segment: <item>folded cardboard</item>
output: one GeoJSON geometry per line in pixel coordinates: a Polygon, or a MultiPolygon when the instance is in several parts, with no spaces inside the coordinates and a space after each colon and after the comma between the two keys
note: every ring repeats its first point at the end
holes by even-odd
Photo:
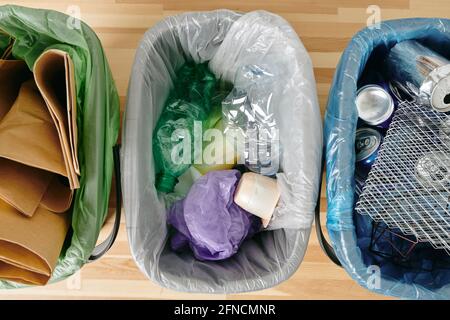
{"type": "Polygon", "coordinates": [[[40,94],[33,80],[31,79],[22,84],[17,98],[11,109],[4,117],[0,123],[0,157],[7,158],[24,164],[30,166],[56,173],[64,176],[68,175],[66,169],[57,132],[56,132],[54,123],[40,94]]]}
{"type": "MultiPolygon", "coordinates": [[[[73,65],[68,55],[62,51],[50,50],[43,54],[35,64],[36,70],[34,76],[23,61],[11,60],[0,60],[0,257],[0,279],[13,281],[26,284],[42,285],[47,283],[51,276],[61,251],[70,223],[68,212],[73,196],[73,189],[79,187],[78,175],[76,111],[73,65]]],[[[11,45],[1,55],[6,58],[11,56],[11,45]]]]}
{"type": "Polygon", "coordinates": [[[38,273],[37,273],[14,266],[4,262],[0,261],[0,279],[2,280],[11,281],[28,285],[35,285],[46,284],[48,281],[48,276],[38,273]]]}
{"type": "Polygon", "coordinates": [[[40,206],[53,212],[58,213],[62,213],[66,212],[70,208],[72,201],[73,196],[73,192],[67,184],[67,178],[57,175],[53,175],[53,176],[48,188],[41,201],[40,206]]]}
{"type": "Polygon", "coordinates": [[[49,186],[52,176],[51,172],[34,168],[5,158],[0,158],[0,198],[27,216],[32,216],[35,212],[49,186]]]}
{"type": "Polygon", "coordinates": [[[32,75],[29,69],[24,61],[18,60],[4,60],[0,59],[0,120],[7,114],[17,97],[22,83],[27,79],[31,77],[32,75]]]}
{"type": "MultiPolygon", "coordinates": [[[[45,195],[44,207],[51,209],[54,202],[64,202],[65,212],[72,198],[72,192],[62,185],[60,190],[49,184],[54,174],[67,176],[66,168],[63,157],[57,131],[55,125],[41,96],[32,78],[22,84],[15,102],[9,111],[0,122],[0,177],[0,198],[13,206],[27,216],[32,216],[45,195]]],[[[57,208],[62,206],[57,204],[57,208]]]]}
{"type": "Polygon", "coordinates": [[[68,214],[56,214],[51,212],[44,208],[39,207],[33,217],[26,217],[22,215],[14,208],[0,199],[0,278],[28,284],[33,284],[42,285],[47,283],[50,278],[58,259],[69,227],[70,220],[68,214]]]}
{"type": "Polygon", "coordinates": [[[75,96],[76,98],[73,63],[70,57],[66,52],[59,50],[52,49],[44,52],[36,61],[33,70],[36,83],[47,105],[49,111],[56,125],[63,153],[64,160],[71,188],[74,189],[79,188],[79,183],[78,176],[80,172],[79,168],[77,150],[77,142],[76,105],[75,96]]]}
{"type": "Polygon", "coordinates": [[[56,213],[64,213],[69,209],[72,201],[73,193],[69,187],[64,182],[65,178],[44,170],[38,169],[4,158],[0,158],[0,198],[27,216],[32,216],[39,206],[56,213]]]}

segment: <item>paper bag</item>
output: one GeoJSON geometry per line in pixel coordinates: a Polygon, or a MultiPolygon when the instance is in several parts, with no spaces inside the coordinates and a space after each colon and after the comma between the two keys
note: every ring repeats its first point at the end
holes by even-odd
{"type": "Polygon", "coordinates": [[[49,281],[47,279],[48,277],[44,275],[30,271],[16,267],[12,265],[0,261],[0,280],[12,281],[28,285],[36,285],[45,284],[49,281]]]}
{"type": "Polygon", "coordinates": [[[38,169],[13,161],[4,158],[0,158],[0,198],[27,216],[32,216],[35,212],[49,186],[53,174],[47,171],[38,169]]]}
{"type": "Polygon", "coordinates": [[[32,216],[39,206],[56,213],[65,213],[70,207],[72,201],[73,193],[69,187],[63,182],[66,178],[54,174],[48,171],[38,169],[13,161],[4,158],[0,158],[0,198],[27,216],[32,216]]]}
{"type": "Polygon", "coordinates": [[[0,122],[0,198],[14,207],[27,216],[32,216],[43,198],[45,200],[43,206],[48,209],[58,209],[54,212],[65,212],[70,205],[72,193],[68,187],[60,186],[61,190],[50,184],[55,173],[67,177],[66,169],[56,128],[44,102],[32,78],[22,84],[18,95],[11,109],[0,122]],[[65,204],[51,205],[47,204],[53,200],[65,204]],[[60,211],[61,207],[65,209],[60,211]]]}
{"type": "Polygon", "coordinates": [[[53,177],[46,192],[43,196],[40,205],[42,207],[56,213],[64,213],[70,208],[72,201],[73,196],[73,192],[67,184],[67,178],[61,176],[53,175],[53,177]]]}
{"type": "Polygon", "coordinates": [[[24,61],[16,60],[0,60],[0,121],[11,108],[18,95],[21,85],[24,81],[32,76],[32,75],[24,61]]]}
{"type": "Polygon", "coordinates": [[[60,141],[62,147],[64,160],[71,188],[74,189],[79,188],[79,184],[78,175],[80,174],[78,161],[77,146],[78,140],[77,135],[75,89],[74,69],[72,60],[66,52],[59,50],[51,49],[43,53],[36,61],[33,70],[36,83],[47,105],[49,111],[56,125],[60,141]]]}
{"type": "Polygon", "coordinates": [[[59,256],[69,227],[70,222],[69,215],[65,214],[55,214],[41,207],[39,207],[33,217],[29,218],[22,215],[15,209],[4,202],[0,200],[0,278],[28,284],[33,284],[42,285],[47,283],[50,278],[59,256]]]}

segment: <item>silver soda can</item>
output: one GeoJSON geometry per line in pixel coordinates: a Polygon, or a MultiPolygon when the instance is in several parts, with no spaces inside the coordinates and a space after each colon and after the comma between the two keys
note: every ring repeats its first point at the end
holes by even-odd
{"type": "Polygon", "coordinates": [[[358,175],[363,176],[367,175],[375,161],[382,142],[382,136],[380,132],[374,129],[370,128],[359,128],[356,132],[355,144],[356,160],[356,167],[358,175]]]}
{"type": "Polygon", "coordinates": [[[424,155],[418,159],[416,163],[415,174],[418,181],[425,187],[431,187],[439,189],[447,188],[447,185],[450,181],[450,155],[443,152],[431,152],[424,155]]]}
{"type": "Polygon", "coordinates": [[[417,103],[424,105],[430,106],[435,110],[439,112],[450,112],[450,60],[439,53],[414,40],[406,40],[398,43],[392,47],[385,60],[385,66],[388,78],[396,82],[409,89],[410,93],[417,103]]]}
{"type": "Polygon", "coordinates": [[[379,85],[365,85],[357,91],[356,104],[359,118],[369,125],[378,127],[384,129],[388,128],[392,119],[394,111],[394,101],[389,92],[379,85]]]}

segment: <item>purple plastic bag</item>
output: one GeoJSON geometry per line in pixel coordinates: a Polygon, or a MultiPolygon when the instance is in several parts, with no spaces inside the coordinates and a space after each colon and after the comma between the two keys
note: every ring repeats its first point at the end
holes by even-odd
{"type": "Polygon", "coordinates": [[[168,223],[174,227],[176,231],[171,240],[171,246],[173,250],[179,251],[189,246],[198,260],[220,260],[228,258],[237,252],[242,242],[259,230],[261,223],[259,218],[239,207],[233,200],[236,187],[241,175],[238,170],[224,170],[222,171],[212,171],[197,180],[190,190],[185,199],[176,202],[170,209],[168,215],[168,223]]]}

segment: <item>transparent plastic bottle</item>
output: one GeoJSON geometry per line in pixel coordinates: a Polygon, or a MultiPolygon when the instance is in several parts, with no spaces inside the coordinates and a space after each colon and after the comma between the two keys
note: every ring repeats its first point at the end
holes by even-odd
{"type": "Polygon", "coordinates": [[[243,153],[242,157],[247,168],[254,172],[269,176],[275,175],[279,171],[280,155],[279,135],[274,113],[274,98],[277,94],[271,90],[277,86],[272,85],[277,78],[269,72],[267,68],[255,65],[248,65],[243,67],[238,71],[235,82],[235,86],[232,91],[222,103],[222,109],[226,134],[240,135],[244,144],[240,149],[243,153]]]}

